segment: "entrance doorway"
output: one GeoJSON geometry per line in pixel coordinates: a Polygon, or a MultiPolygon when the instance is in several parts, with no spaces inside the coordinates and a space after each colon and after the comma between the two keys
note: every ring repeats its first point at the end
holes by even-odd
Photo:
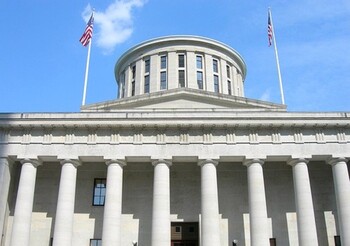
{"type": "Polygon", "coordinates": [[[199,246],[199,226],[198,222],[172,222],[171,225],[171,246],[199,246]]]}

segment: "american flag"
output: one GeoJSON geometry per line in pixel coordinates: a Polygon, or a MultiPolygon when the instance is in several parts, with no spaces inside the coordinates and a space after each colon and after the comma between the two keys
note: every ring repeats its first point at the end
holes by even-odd
{"type": "Polygon", "coordinates": [[[93,31],[93,25],[94,19],[93,14],[92,14],[88,22],[84,32],[81,38],[80,37],[80,42],[81,42],[83,46],[87,46],[89,43],[92,37],[93,31]]]}
{"type": "Polygon", "coordinates": [[[271,46],[272,42],[273,33],[272,29],[272,25],[271,21],[270,10],[268,13],[268,38],[269,46],[271,46]]]}

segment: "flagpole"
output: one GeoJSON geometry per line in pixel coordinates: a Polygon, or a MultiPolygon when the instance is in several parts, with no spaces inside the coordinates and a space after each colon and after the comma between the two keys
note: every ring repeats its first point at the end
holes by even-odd
{"type": "Polygon", "coordinates": [[[282,81],[281,73],[280,69],[279,58],[277,47],[274,28],[272,17],[271,10],[270,8],[268,9],[271,22],[272,34],[274,46],[276,61],[278,74],[279,82],[280,91],[282,104],[284,105],[285,104],[283,88],[282,81]]]}
{"type": "Polygon", "coordinates": [[[86,105],[85,104],[86,98],[87,85],[88,79],[89,66],[90,60],[90,56],[91,48],[92,38],[91,38],[88,45],[88,50],[86,66],[85,74],[84,87],[83,93],[82,106],[86,105]]]}

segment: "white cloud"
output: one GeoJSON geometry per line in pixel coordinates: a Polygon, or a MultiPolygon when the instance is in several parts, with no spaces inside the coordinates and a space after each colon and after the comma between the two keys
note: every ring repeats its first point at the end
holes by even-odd
{"type": "MultiPolygon", "coordinates": [[[[96,44],[103,49],[108,53],[114,50],[116,45],[122,43],[130,37],[133,31],[133,19],[132,12],[134,8],[142,7],[146,2],[146,0],[116,0],[108,6],[105,11],[95,11],[94,14],[95,18],[94,27],[94,39],[96,40],[96,44]]],[[[90,16],[92,9],[89,4],[85,9],[83,13],[83,18],[87,21],[90,16]]]]}

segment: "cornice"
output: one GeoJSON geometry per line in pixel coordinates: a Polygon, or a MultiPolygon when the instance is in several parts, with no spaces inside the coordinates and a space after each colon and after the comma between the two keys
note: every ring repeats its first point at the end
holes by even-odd
{"type": "Polygon", "coordinates": [[[25,130],[31,128],[37,129],[42,128],[49,130],[52,128],[87,128],[91,129],[106,128],[151,128],[176,127],[180,126],[194,128],[202,127],[227,128],[303,128],[350,128],[350,113],[346,112],[340,113],[301,113],[279,112],[249,112],[212,111],[209,113],[205,111],[192,112],[158,111],[147,110],[137,111],[133,111],[102,113],[97,112],[91,113],[51,113],[43,114],[39,113],[17,114],[0,114],[0,129],[6,130],[17,129],[25,130]]]}
{"type": "Polygon", "coordinates": [[[243,73],[243,81],[245,77],[247,72],[246,65],[242,57],[236,50],[229,46],[223,43],[216,40],[204,37],[191,35],[174,35],[168,36],[160,37],[148,40],[134,46],[125,52],[118,60],[115,66],[115,74],[119,74],[120,66],[131,56],[135,54],[142,53],[142,51],[154,46],[158,47],[162,43],[171,44],[168,46],[175,45],[182,43],[192,43],[196,45],[204,46],[209,47],[216,47],[213,49],[219,49],[236,58],[236,60],[241,68],[243,73]]]}

